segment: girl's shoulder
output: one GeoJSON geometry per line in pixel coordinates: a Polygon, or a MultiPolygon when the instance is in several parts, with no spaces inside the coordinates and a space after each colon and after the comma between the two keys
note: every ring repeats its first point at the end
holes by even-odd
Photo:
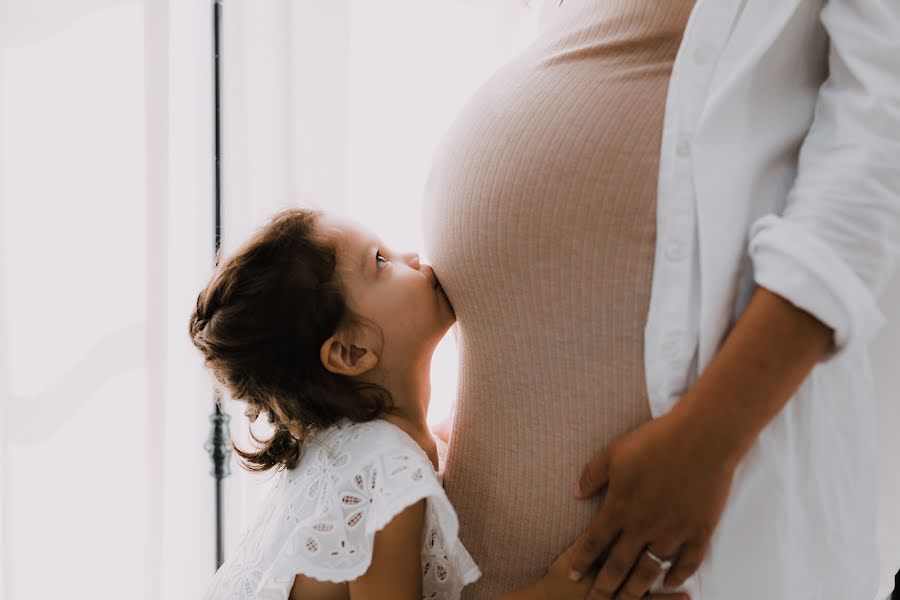
{"type": "MultiPolygon", "coordinates": [[[[399,427],[383,420],[354,423],[345,420],[338,425],[310,438],[305,444],[300,460],[294,469],[285,473],[284,482],[285,487],[284,500],[295,506],[303,505],[309,510],[311,501],[315,499],[319,511],[325,510],[323,503],[346,510],[353,509],[346,524],[353,525],[358,518],[364,521],[365,529],[370,533],[381,529],[398,512],[418,499],[428,496],[445,496],[441,479],[427,455],[415,441],[399,427]]],[[[332,517],[340,511],[331,510],[332,517]]]]}

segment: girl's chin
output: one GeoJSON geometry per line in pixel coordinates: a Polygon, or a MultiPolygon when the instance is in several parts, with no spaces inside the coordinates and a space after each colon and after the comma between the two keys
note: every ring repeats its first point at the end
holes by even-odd
{"type": "Polygon", "coordinates": [[[451,306],[447,302],[446,308],[446,312],[442,312],[438,317],[439,321],[438,325],[441,337],[443,337],[452,327],[456,322],[456,318],[451,306]]]}

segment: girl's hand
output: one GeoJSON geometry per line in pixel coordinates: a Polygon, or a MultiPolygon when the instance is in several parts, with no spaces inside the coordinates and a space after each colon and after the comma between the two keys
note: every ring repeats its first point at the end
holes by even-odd
{"type": "Polygon", "coordinates": [[[572,562],[574,578],[586,572],[602,552],[609,552],[592,587],[591,600],[635,600],[643,597],[662,572],[661,566],[646,554],[646,548],[662,559],[671,559],[673,563],[662,583],[667,587],[678,587],[697,569],[703,558],[728,496],[736,463],[733,457],[714,451],[705,441],[709,436],[693,425],[688,413],[674,410],[663,416],[645,423],[613,441],[601,454],[586,466],[573,493],[581,499],[593,496],[602,486],[608,486],[602,507],[587,532],[581,536],[572,562]]]}
{"type": "Polygon", "coordinates": [[[563,553],[558,556],[550,567],[547,573],[535,586],[540,591],[543,598],[549,599],[575,599],[580,600],[585,597],[593,582],[593,577],[585,577],[574,583],[568,576],[577,546],[577,542],[568,547],[563,553]]]}
{"type": "MultiPolygon", "coordinates": [[[[564,600],[568,599],[581,600],[586,596],[594,581],[592,576],[583,577],[579,582],[574,582],[568,577],[578,545],[577,540],[559,556],[550,567],[546,575],[534,587],[540,592],[539,597],[548,600],[564,600]]],[[[691,600],[686,593],[680,593],[663,593],[646,595],[642,600],[691,600]]]]}

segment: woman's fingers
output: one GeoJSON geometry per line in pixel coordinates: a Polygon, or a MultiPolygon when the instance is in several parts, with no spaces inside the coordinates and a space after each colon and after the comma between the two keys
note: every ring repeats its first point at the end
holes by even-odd
{"type": "Polygon", "coordinates": [[[618,521],[613,518],[612,510],[609,505],[604,505],[594,519],[589,529],[578,540],[572,561],[570,572],[570,579],[578,580],[584,575],[604,552],[615,540],[619,533],[618,521]]]}
{"type": "Polygon", "coordinates": [[[602,487],[608,483],[609,477],[609,463],[610,453],[607,447],[606,451],[602,452],[589,462],[582,470],[579,480],[573,490],[574,496],[579,499],[587,498],[593,495],[602,487]]]}
{"type": "Polygon", "coordinates": [[[636,565],[624,585],[619,591],[616,597],[617,600],[634,600],[643,599],[644,595],[663,572],[662,566],[647,553],[648,548],[656,556],[665,559],[676,554],[677,546],[673,544],[662,545],[653,543],[642,551],[636,565]]]}
{"type": "Polygon", "coordinates": [[[672,567],[668,572],[663,582],[665,587],[675,587],[679,586],[696,571],[699,567],[703,558],[707,552],[710,541],[710,537],[708,536],[701,541],[694,540],[685,544],[683,550],[675,561],[672,567]]]}
{"type": "Polygon", "coordinates": [[[632,568],[639,559],[642,551],[646,544],[644,540],[636,536],[630,535],[626,532],[620,540],[616,542],[609,556],[601,567],[588,596],[589,600],[611,600],[615,597],[615,592],[624,582],[632,568]]]}

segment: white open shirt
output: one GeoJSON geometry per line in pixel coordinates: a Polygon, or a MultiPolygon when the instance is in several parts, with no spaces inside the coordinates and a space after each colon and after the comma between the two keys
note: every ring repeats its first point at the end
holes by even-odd
{"type": "MultiPolygon", "coordinates": [[[[697,0],[674,65],[667,101],[660,157],[657,242],[650,307],[645,334],[646,376],[653,417],[668,412],[712,359],[758,283],[816,316],[835,330],[834,350],[817,365],[788,404],[762,432],[735,472],[730,496],[703,564],[683,587],[698,600],[882,600],[893,586],[893,572],[900,567],[900,531],[882,531],[880,557],[876,534],[877,508],[876,409],[867,347],[885,322],[877,300],[894,272],[900,250],[900,0],[697,0]]],[[[900,523],[900,497],[892,506],[881,506],[881,523],[900,523]]]]}

